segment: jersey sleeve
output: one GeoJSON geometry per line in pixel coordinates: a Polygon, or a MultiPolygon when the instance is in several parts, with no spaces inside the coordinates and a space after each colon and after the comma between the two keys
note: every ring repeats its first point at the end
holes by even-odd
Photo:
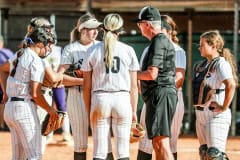
{"type": "Polygon", "coordinates": [[[42,60],[44,67],[45,68],[51,67],[51,65],[48,60],[49,59],[45,58],[42,60]]]}
{"type": "Polygon", "coordinates": [[[158,38],[156,38],[153,42],[151,48],[150,50],[149,48],[149,57],[148,66],[155,66],[159,68],[163,68],[164,52],[165,48],[164,50],[164,45],[159,45],[162,43],[160,39],[158,38]]]}
{"type": "Polygon", "coordinates": [[[217,66],[217,70],[216,70],[218,75],[219,75],[220,80],[223,81],[227,79],[233,78],[232,69],[229,63],[230,62],[228,62],[224,60],[225,61],[222,61],[220,62],[218,68],[217,66]]]}
{"type": "Polygon", "coordinates": [[[31,70],[30,68],[31,72],[31,80],[33,81],[42,83],[44,78],[44,67],[43,63],[41,59],[38,60],[34,59],[31,65],[31,70]]]}
{"type": "Polygon", "coordinates": [[[129,67],[129,70],[132,71],[136,71],[140,69],[137,57],[135,52],[133,48],[131,47],[129,47],[131,58],[131,63],[129,67]]]}
{"type": "Polygon", "coordinates": [[[176,50],[176,68],[181,68],[186,69],[186,55],[184,50],[183,49],[180,49],[176,50]]]}
{"type": "Polygon", "coordinates": [[[61,64],[72,64],[73,62],[73,58],[72,53],[71,44],[67,45],[63,50],[61,60],[61,64]]]}
{"type": "Polygon", "coordinates": [[[93,47],[92,47],[88,49],[86,58],[83,60],[83,65],[82,63],[81,70],[84,71],[92,71],[91,59],[94,58],[92,56],[94,53],[93,47]]]}

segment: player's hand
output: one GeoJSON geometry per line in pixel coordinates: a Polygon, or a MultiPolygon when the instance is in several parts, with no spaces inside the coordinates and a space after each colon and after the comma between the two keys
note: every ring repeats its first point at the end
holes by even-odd
{"type": "Polygon", "coordinates": [[[3,93],[3,97],[1,103],[4,104],[8,101],[8,97],[6,93],[3,93]]]}
{"type": "Polygon", "coordinates": [[[83,78],[83,71],[82,71],[79,69],[75,70],[74,69],[74,73],[75,73],[77,78],[83,78]]]}
{"type": "Polygon", "coordinates": [[[58,118],[58,113],[57,112],[54,108],[50,107],[50,110],[48,112],[50,116],[50,120],[52,123],[56,122],[59,117],[58,118]]]}
{"type": "Polygon", "coordinates": [[[215,101],[214,101],[210,103],[210,107],[214,109],[211,111],[216,112],[223,112],[224,110],[223,106],[219,104],[215,101]]]}

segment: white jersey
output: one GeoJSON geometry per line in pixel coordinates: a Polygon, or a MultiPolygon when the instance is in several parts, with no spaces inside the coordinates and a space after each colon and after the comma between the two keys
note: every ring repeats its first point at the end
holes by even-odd
{"type": "MultiPolygon", "coordinates": [[[[64,48],[63,53],[61,59],[61,64],[69,64],[69,65],[73,64],[77,64],[79,69],[80,69],[84,59],[88,56],[87,51],[93,44],[87,45],[82,45],[79,41],[75,41],[75,42],[69,44],[64,48]]],[[[99,43],[99,41],[94,41],[94,45],[95,44],[99,43]]]]}
{"type": "Polygon", "coordinates": [[[58,68],[60,63],[61,57],[62,48],[58,46],[54,46],[56,45],[52,46],[51,51],[51,53],[45,58],[43,60],[45,68],[50,67],[56,72],[57,72],[58,68]]]}
{"type": "Polygon", "coordinates": [[[113,67],[109,69],[107,68],[106,67],[104,60],[105,55],[104,46],[104,42],[102,42],[92,47],[88,52],[92,52],[88,59],[83,63],[82,70],[85,71],[93,71],[92,76],[92,91],[130,91],[130,77],[129,72],[126,72],[126,70],[131,71],[135,71],[139,70],[139,66],[137,57],[133,48],[121,42],[117,41],[113,52],[114,53],[113,58],[113,67]]]}
{"type": "Polygon", "coordinates": [[[173,44],[176,54],[175,62],[176,68],[181,68],[186,69],[186,55],[184,50],[178,45],[174,43],[173,44]]]}
{"type": "MultiPolygon", "coordinates": [[[[207,77],[206,80],[207,85],[208,85],[213,89],[225,89],[225,85],[224,85],[223,81],[227,79],[233,78],[232,71],[232,69],[229,63],[229,62],[226,61],[224,57],[220,57],[220,59],[216,67],[216,68],[215,72],[210,72],[207,77]]],[[[218,94],[214,94],[214,97],[212,97],[212,100],[216,101],[220,104],[222,105],[224,100],[225,94],[225,92],[221,92],[218,94]]]]}
{"type": "Polygon", "coordinates": [[[27,49],[24,49],[24,53],[19,57],[19,61],[18,63],[16,72],[14,77],[9,76],[7,80],[7,93],[8,97],[14,97],[31,98],[30,91],[30,85],[29,87],[30,81],[40,82],[41,83],[43,82],[44,74],[44,67],[42,61],[42,60],[34,51],[29,48],[25,48],[27,49]]]}

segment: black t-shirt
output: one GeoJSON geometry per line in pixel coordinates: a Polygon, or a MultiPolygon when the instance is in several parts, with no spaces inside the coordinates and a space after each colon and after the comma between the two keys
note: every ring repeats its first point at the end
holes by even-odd
{"type": "Polygon", "coordinates": [[[152,39],[147,53],[143,60],[142,68],[142,72],[143,71],[147,70],[148,66],[151,66],[158,67],[159,71],[158,72],[158,77],[154,80],[141,80],[141,87],[143,99],[148,98],[151,94],[154,88],[158,86],[166,86],[175,87],[175,51],[174,47],[172,43],[164,34],[161,33],[157,35],[152,39]]]}

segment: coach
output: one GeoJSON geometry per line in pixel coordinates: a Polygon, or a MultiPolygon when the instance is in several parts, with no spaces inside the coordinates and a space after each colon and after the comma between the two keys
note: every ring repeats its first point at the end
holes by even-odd
{"type": "Polygon", "coordinates": [[[176,107],[177,100],[177,96],[175,84],[175,52],[174,47],[170,41],[161,31],[161,19],[159,11],[157,8],[147,6],[142,8],[139,14],[137,21],[138,26],[143,36],[150,40],[149,48],[143,60],[142,66],[142,70],[138,72],[137,76],[140,81],[141,79],[141,87],[142,95],[143,99],[146,104],[146,119],[145,119],[148,137],[150,139],[152,139],[153,146],[157,160],[161,159],[164,160],[174,160],[170,149],[169,140],[172,120],[176,107]]]}

